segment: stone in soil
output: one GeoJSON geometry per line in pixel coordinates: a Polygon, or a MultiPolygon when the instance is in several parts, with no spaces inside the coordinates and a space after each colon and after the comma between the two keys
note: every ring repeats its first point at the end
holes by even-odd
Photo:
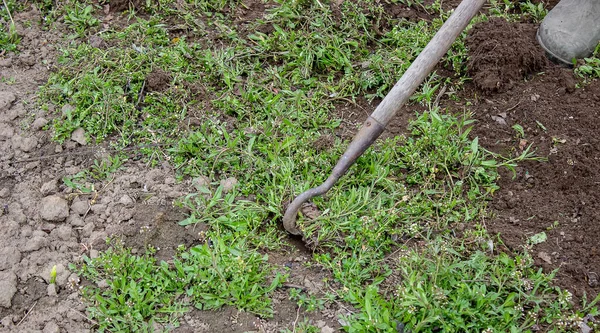
{"type": "Polygon", "coordinates": [[[66,200],[60,197],[55,195],[51,195],[46,197],[42,199],[40,210],[40,215],[44,220],[54,222],[61,222],[65,220],[69,215],[69,208],[68,204],[66,200]]]}
{"type": "Polygon", "coordinates": [[[21,253],[17,248],[8,246],[0,250],[0,271],[8,270],[21,261],[21,253]]]}
{"type": "Polygon", "coordinates": [[[12,299],[17,291],[17,276],[12,272],[0,272],[0,307],[10,308],[12,304],[12,299]]]}
{"type": "Polygon", "coordinates": [[[0,91],[0,112],[4,113],[5,112],[12,106],[12,104],[16,99],[16,97],[14,93],[5,91],[0,91]]]}
{"type": "Polygon", "coordinates": [[[85,136],[85,132],[83,128],[79,127],[81,128],[78,128],[74,131],[73,132],[71,136],[71,140],[76,142],[80,144],[81,145],[85,145],[87,144],[87,140],[85,136]]]}
{"type": "Polygon", "coordinates": [[[0,122],[0,140],[8,140],[13,137],[15,132],[13,127],[7,123],[0,122]]]}

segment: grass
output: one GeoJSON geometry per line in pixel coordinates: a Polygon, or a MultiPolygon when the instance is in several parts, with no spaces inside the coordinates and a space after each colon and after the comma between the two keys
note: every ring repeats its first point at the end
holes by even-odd
{"type": "MultiPolygon", "coordinates": [[[[231,191],[210,184],[177,201],[192,212],[180,225],[207,224],[199,244],[189,249],[181,248],[171,261],[156,262],[153,248],[138,256],[114,239],[109,250],[71,267],[93,284],[83,290],[89,313],[99,331],[149,331],[176,327],[182,314],[193,307],[208,311],[227,305],[268,318],[275,311],[269,295],[285,281],[286,271],[267,262],[266,252],[286,250],[285,234],[278,229],[284,204],[303,191],[323,182],[348,143],[339,138],[323,150],[314,146],[320,136],[333,136],[342,122],[332,112],[337,106],[383,97],[449,15],[438,2],[427,6],[420,1],[402,2],[429,11],[433,19],[412,21],[388,16],[383,3],[344,1],[337,15],[321,2],[278,0],[262,17],[238,24],[240,1],[187,0],[183,2],[162,0],[126,14],[127,23],[98,31],[96,8],[86,2],[73,2],[63,8],[41,3],[50,18],[61,16],[73,35],[61,52],[58,67],[40,92],[40,106],[58,111],[52,127],[55,141],[64,142],[79,127],[94,142],[106,141],[117,149],[140,147],[150,164],[167,161],[175,167],[179,178],[204,176],[213,184],[234,176],[239,182],[231,191]],[[103,43],[91,45],[87,38],[94,32],[103,43]],[[165,79],[158,85],[151,84],[159,72],[165,79]],[[178,22],[177,28],[164,22],[178,22]]],[[[435,98],[442,85],[452,94],[465,82],[466,51],[463,33],[441,63],[453,75],[449,78],[433,74],[412,100],[428,109],[415,115],[405,135],[378,142],[326,196],[313,200],[321,213],[316,219],[299,218],[307,245],[316,251],[311,263],[328,271],[328,293],[319,296],[291,289],[289,297],[307,311],[320,311],[326,305],[337,301],[354,310],[341,319],[346,332],[397,332],[399,326],[414,332],[528,332],[540,325],[549,331],[562,332],[585,314],[597,314],[594,301],[574,311],[567,292],[552,286],[552,276],[543,274],[533,266],[528,246],[515,253],[502,253],[502,243],[486,233],[487,203],[497,189],[498,168],[514,168],[518,162],[536,158],[528,148],[516,157],[503,158],[485,150],[471,134],[471,114],[451,115],[437,108],[435,98]]],[[[97,162],[90,169],[63,182],[84,193],[92,183],[107,182],[127,155],[97,162]]],[[[515,17],[511,2],[495,2],[489,15],[515,17]]],[[[522,9],[535,20],[543,18],[545,8],[524,4],[522,9]]],[[[293,330],[307,332],[319,331],[306,319],[293,330]]]]}
{"type": "Polygon", "coordinates": [[[2,4],[2,8],[0,10],[0,18],[2,23],[2,27],[0,29],[0,51],[16,51],[20,40],[12,14],[15,10],[19,8],[15,1],[7,0],[3,0],[2,4]]]}
{"type": "Polygon", "coordinates": [[[168,328],[177,327],[180,316],[192,306],[202,310],[216,309],[224,305],[234,305],[241,309],[267,317],[272,315],[271,301],[267,296],[285,280],[285,275],[278,274],[267,284],[269,269],[264,267],[268,257],[247,250],[244,244],[225,237],[220,237],[210,244],[198,245],[189,249],[181,247],[176,257],[168,263],[163,261],[158,264],[152,255],[156,249],[149,248],[145,255],[134,255],[117,240],[113,242],[112,247],[95,259],[84,257],[84,262],[79,268],[72,266],[74,270],[89,280],[96,283],[102,281],[107,288],[87,287],[82,290],[84,298],[90,302],[89,313],[91,318],[99,323],[97,329],[102,332],[130,331],[134,332],[155,330],[154,322],[159,323],[168,328]]]}
{"type": "Polygon", "coordinates": [[[575,67],[575,74],[582,78],[586,80],[596,79],[600,78],[600,43],[595,49],[593,55],[588,58],[584,58],[582,63],[575,67]]]}

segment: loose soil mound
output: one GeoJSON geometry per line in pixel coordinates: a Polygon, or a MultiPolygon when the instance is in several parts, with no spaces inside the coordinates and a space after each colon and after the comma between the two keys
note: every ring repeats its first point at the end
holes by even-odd
{"type": "Polygon", "coordinates": [[[543,51],[538,47],[535,37],[537,26],[532,24],[523,24],[509,23],[501,19],[495,19],[475,25],[467,37],[467,45],[470,51],[470,58],[467,65],[469,74],[478,88],[485,92],[505,91],[511,88],[514,83],[520,81],[527,76],[538,72],[548,64],[543,51]]]}
{"type": "Polygon", "coordinates": [[[158,68],[149,73],[146,79],[147,83],[147,87],[149,91],[162,92],[167,90],[172,80],[172,78],[170,74],[159,68],[158,68]]]}

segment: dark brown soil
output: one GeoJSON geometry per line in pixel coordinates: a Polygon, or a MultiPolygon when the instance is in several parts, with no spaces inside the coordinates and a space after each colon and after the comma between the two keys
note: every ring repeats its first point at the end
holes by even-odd
{"type": "Polygon", "coordinates": [[[157,68],[147,75],[146,79],[147,87],[148,91],[162,92],[167,90],[172,81],[171,75],[165,71],[159,68],[157,68]]]}
{"type": "Polygon", "coordinates": [[[572,83],[571,72],[567,69],[549,68],[544,75],[537,76],[530,81],[517,83],[512,90],[489,99],[479,101],[471,107],[480,123],[475,133],[486,147],[504,154],[516,154],[529,144],[533,144],[539,156],[548,157],[548,162],[527,162],[520,165],[515,179],[507,172],[500,182],[501,190],[496,196],[492,204],[496,216],[486,224],[491,232],[500,234],[508,248],[516,250],[534,234],[545,231],[548,236],[547,242],[534,246],[533,251],[536,261],[547,273],[558,268],[557,281],[559,285],[572,291],[574,295],[581,297],[585,291],[588,296],[595,297],[600,290],[596,277],[600,269],[600,215],[599,211],[600,195],[597,190],[600,183],[600,172],[598,165],[600,154],[597,132],[598,112],[600,104],[600,83],[594,82],[587,87],[570,92],[572,83]],[[525,139],[517,139],[514,131],[509,127],[514,124],[519,124],[525,128],[525,139]]]}
{"type": "Polygon", "coordinates": [[[332,148],[335,142],[335,138],[332,135],[326,134],[322,135],[321,135],[314,141],[313,145],[315,149],[319,152],[327,151],[328,149],[332,148]]]}
{"type": "Polygon", "coordinates": [[[539,71],[546,66],[547,60],[542,49],[538,47],[535,37],[537,26],[532,24],[511,24],[502,19],[494,19],[486,23],[477,25],[470,31],[466,42],[470,52],[470,58],[467,64],[468,72],[477,88],[487,93],[505,91],[511,88],[514,83],[521,81],[528,76],[539,71]]]}
{"type": "Polygon", "coordinates": [[[131,9],[137,9],[142,7],[144,2],[143,0],[110,0],[109,5],[109,10],[112,12],[120,12],[125,11],[131,9]]]}
{"type": "Polygon", "coordinates": [[[595,81],[578,90],[572,70],[540,61],[541,49],[535,44],[534,27],[528,24],[511,25],[496,21],[476,26],[473,34],[480,41],[471,48],[473,59],[493,59],[499,54],[520,61],[506,61],[486,62],[486,66],[471,67],[473,77],[483,78],[497,74],[505,91],[500,93],[475,80],[474,87],[466,89],[461,95],[473,101],[472,109],[478,122],[474,133],[488,149],[514,157],[531,143],[539,156],[548,158],[547,162],[530,161],[520,164],[515,180],[510,173],[504,172],[499,184],[501,188],[491,204],[496,217],[486,223],[490,232],[499,234],[509,249],[518,250],[536,233],[545,232],[548,237],[546,242],[533,246],[535,261],[548,273],[558,268],[557,283],[572,292],[578,301],[585,293],[589,299],[599,294],[598,275],[600,271],[600,194],[597,189],[600,184],[598,121],[600,102],[600,82],[595,81]],[[525,138],[519,138],[512,127],[516,123],[525,129],[525,138]],[[484,99],[473,99],[480,88],[488,94],[484,99]],[[523,80],[523,73],[532,75],[528,81],[523,80]],[[480,47],[485,44],[496,45],[493,49],[480,47]],[[515,37],[509,33],[519,33],[519,38],[515,37]],[[508,72],[511,76],[500,76],[508,72]]]}

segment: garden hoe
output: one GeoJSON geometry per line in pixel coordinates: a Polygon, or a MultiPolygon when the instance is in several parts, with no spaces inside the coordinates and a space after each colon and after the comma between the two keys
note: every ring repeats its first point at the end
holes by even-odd
{"type": "Polygon", "coordinates": [[[458,36],[466,27],[483,5],[486,0],[463,0],[444,24],[374,111],[365,122],[333,169],[331,174],[323,184],[317,187],[310,189],[296,197],[288,207],[283,218],[283,225],[288,232],[295,235],[303,234],[296,226],[296,214],[303,204],[312,198],[326,193],[349,168],[373,143],[382,133],[389,122],[429,74],[444,55],[458,36]]]}

